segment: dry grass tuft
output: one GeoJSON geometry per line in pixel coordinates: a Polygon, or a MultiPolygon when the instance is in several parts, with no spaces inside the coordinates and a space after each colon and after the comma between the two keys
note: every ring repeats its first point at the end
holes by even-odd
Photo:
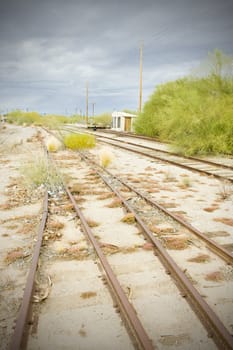
{"type": "Polygon", "coordinates": [[[73,184],[71,187],[71,189],[72,193],[79,194],[85,189],[85,186],[75,183],[77,184],[73,184]]]}
{"type": "Polygon", "coordinates": [[[223,274],[219,271],[215,271],[211,273],[210,273],[205,276],[205,280],[209,281],[218,282],[223,281],[224,279],[224,278],[223,274]]]}
{"type": "Polygon", "coordinates": [[[182,177],[181,181],[178,185],[178,187],[182,189],[186,189],[192,186],[192,184],[190,178],[186,175],[182,177]]]}
{"type": "Polygon", "coordinates": [[[26,258],[24,257],[28,256],[23,249],[18,247],[18,248],[11,250],[13,251],[8,252],[4,260],[7,264],[10,264],[14,262],[19,259],[26,258]]]}
{"type": "Polygon", "coordinates": [[[89,227],[96,227],[100,225],[99,223],[91,219],[88,219],[86,220],[89,227]]]}
{"type": "Polygon", "coordinates": [[[164,240],[165,246],[167,249],[174,250],[182,250],[187,248],[188,246],[188,239],[185,237],[166,237],[164,240]]]}
{"type": "Polygon", "coordinates": [[[49,152],[57,152],[62,147],[61,143],[58,139],[53,136],[49,136],[46,141],[46,147],[49,152]]]}
{"type": "Polygon", "coordinates": [[[213,205],[210,207],[203,208],[204,211],[208,212],[212,212],[218,209],[220,207],[217,205],[213,205]]]}
{"type": "Polygon", "coordinates": [[[114,157],[113,153],[109,150],[105,149],[106,150],[102,150],[99,155],[100,163],[101,166],[105,168],[106,168],[113,162],[114,158],[114,157]]]}
{"type": "Polygon", "coordinates": [[[12,207],[12,205],[8,202],[5,203],[0,205],[0,210],[10,210],[12,207]]]}
{"type": "Polygon", "coordinates": [[[121,199],[117,198],[115,198],[111,203],[106,206],[109,208],[113,208],[120,207],[122,206],[122,202],[121,199]]]}
{"type": "Polygon", "coordinates": [[[189,262],[202,263],[210,261],[210,259],[209,255],[205,254],[200,254],[195,257],[188,259],[189,262]]]}
{"type": "Polygon", "coordinates": [[[114,193],[110,192],[105,192],[107,193],[104,193],[98,196],[97,199],[102,200],[108,199],[114,197],[115,196],[114,193]]]}
{"type": "Polygon", "coordinates": [[[65,258],[80,260],[81,261],[86,259],[89,257],[89,253],[86,248],[82,247],[79,247],[78,244],[74,244],[67,248],[68,247],[66,247],[59,250],[59,253],[65,258]]]}
{"type": "Polygon", "coordinates": [[[88,299],[96,296],[97,294],[98,293],[91,291],[87,291],[89,292],[85,292],[81,293],[80,297],[84,299],[88,299]]]}
{"type": "Polygon", "coordinates": [[[229,218],[215,218],[214,221],[223,223],[224,224],[229,226],[233,226],[233,219],[229,218]]]}
{"type": "Polygon", "coordinates": [[[136,221],[135,217],[133,213],[127,213],[121,220],[122,222],[130,224],[134,224],[136,221]]]}
{"type": "Polygon", "coordinates": [[[56,220],[57,221],[50,221],[47,226],[47,228],[53,230],[53,231],[56,230],[60,230],[64,228],[64,223],[61,222],[56,220]]]}

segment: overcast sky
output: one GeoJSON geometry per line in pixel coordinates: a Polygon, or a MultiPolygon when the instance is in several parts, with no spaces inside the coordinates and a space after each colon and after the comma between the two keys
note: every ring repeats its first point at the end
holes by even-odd
{"type": "Polygon", "coordinates": [[[52,113],[71,114],[75,111],[85,113],[86,83],[89,82],[89,115],[92,115],[94,102],[95,114],[109,111],[126,109],[137,110],[139,95],[139,53],[140,41],[144,41],[143,58],[143,103],[147,100],[158,84],[181,77],[189,73],[191,68],[196,66],[207,57],[207,54],[217,48],[228,54],[233,54],[233,0],[92,0],[0,0],[0,112],[13,109],[36,110],[42,113],[52,113]]]}

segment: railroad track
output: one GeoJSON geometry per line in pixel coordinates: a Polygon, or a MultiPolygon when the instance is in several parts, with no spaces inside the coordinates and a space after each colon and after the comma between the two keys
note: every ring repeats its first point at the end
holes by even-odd
{"type": "MultiPolygon", "coordinates": [[[[193,269],[195,262],[191,264],[191,268],[179,266],[179,262],[186,249],[181,249],[182,255],[178,254],[179,250],[174,251],[168,248],[169,236],[174,235],[182,241],[187,243],[186,259],[190,258],[191,247],[200,256],[209,256],[210,260],[214,261],[216,267],[229,271],[230,267],[226,264],[232,264],[232,255],[220,247],[207,241],[200,241],[200,235],[193,237],[194,232],[186,232],[191,229],[180,222],[172,223],[169,217],[172,232],[168,232],[162,237],[159,232],[153,232],[150,226],[155,217],[159,220],[168,220],[162,215],[167,215],[166,210],[162,214],[155,211],[154,204],[133,188],[92,163],[84,168],[80,161],[73,154],[75,165],[73,176],[77,171],[77,164],[80,164],[78,185],[74,179],[68,186],[64,185],[67,198],[71,201],[78,218],[77,224],[81,224],[80,230],[84,231],[98,258],[91,256],[100,266],[105,283],[107,283],[128,330],[134,347],[144,349],[152,349],[162,346],[164,339],[168,340],[175,339],[174,346],[178,341],[179,330],[174,329],[172,335],[167,335],[163,328],[164,324],[160,325],[160,319],[162,315],[154,317],[157,309],[165,310],[169,299],[175,298],[177,305],[175,311],[184,313],[181,324],[186,331],[191,318],[191,325],[190,334],[184,335],[185,348],[197,348],[202,341],[206,349],[214,349],[216,344],[219,349],[233,349],[232,335],[230,334],[231,320],[229,315],[223,319],[217,315],[218,309],[214,310],[214,300],[208,290],[213,290],[214,286],[198,291],[193,284],[192,278],[198,278],[193,269]],[[139,229],[140,234],[135,239],[135,234],[129,226],[126,231],[127,237],[121,233],[122,227],[111,219],[111,213],[108,217],[108,225],[105,223],[92,229],[87,219],[88,209],[93,218],[93,208],[90,203],[90,195],[95,207],[106,209],[106,200],[111,202],[113,192],[116,197],[115,201],[116,207],[109,207],[109,212],[122,211],[121,216],[125,210],[128,216],[139,229]],[[122,279],[121,268],[116,256],[126,268],[133,259],[133,266],[141,267],[143,282],[146,281],[145,285],[137,280],[138,272],[132,276],[132,271],[124,272],[126,280],[122,279]],[[146,285],[150,286],[150,290],[146,290],[150,296],[151,305],[139,303],[141,298],[137,298],[137,287],[141,283],[144,290],[146,285]],[[172,293],[168,292],[167,299],[163,296],[164,290],[158,287],[160,278],[171,287],[172,293]],[[201,322],[200,324],[187,306],[188,302],[201,322]],[[152,267],[149,271],[147,266],[143,270],[142,258],[152,267]],[[199,335],[199,339],[194,339],[192,332],[199,335]],[[114,239],[114,231],[117,235],[118,245],[114,239]],[[145,313],[149,306],[150,315],[145,313]],[[179,225],[183,225],[181,235],[179,225]],[[162,277],[158,278],[158,273],[162,273],[162,277]],[[88,198],[88,203],[81,202],[88,198]],[[202,295],[205,289],[205,299],[202,295]],[[202,329],[202,323],[207,332],[202,329]],[[79,178],[81,173],[83,181],[79,178]],[[206,253],[211,245],[211,250],[206,253]],[[124,246],[127,241],[127,247],[124,246]]],[[[16,327],[12,342],[12,349],[18,349],[25,338],[25,326],[28,320],[29,308],[23,300],[20,315],[25,315],[17,320],[16,327]]],[[[28,279],[31,287],[25,289],[25,294],[30,305],[33,292],[36,262],[32,268],[34,275],[30,272],[28,279]]],[[[45,205],[36,247],[42,242],[40,238],[47,219],[47,197],[45,197],[45,205]]],[[[69,172],[72,165],[61,157],[56,161],[60,161],[59,168],[66,168],[69,172]]],[[[165,316],[168,324],[175,318],[173,313],[165,316]]],[[[34,261],[38,260],[40,248],[36,248],[34,261]]],[[[197,282],[200,289],[204,287],[202,277],[197,282]]],[[[228,289],[228,285],[226,279],[221,287],[228,289]]],[[[207,271],[202,263],[202,274],[204,275],[207,271]]],[[[181,316],[177,314],[175,319],[178,323],[181,316]]],[[[87,162],[86,155],[82,154],[81,158],[87,162]]],[[[72,155],[66,158],[72,161],[72,155]]],[[[97,210],[97,216],[102,214],[97,210]]],[[[229,302],[226,295],[225,302],[229,302]]]]}
{"type": "MultiPolygon", "coordinates": [[[[180,156],[177,154],[163,149],[159,149],[153,146],[147,146],[133,142],[125,141],[121,138],[102,135],[103,134],[99,135],[98,133],[93,133],[98,140],[98,141],[106,143],[119,148],[139,154],[164,162],[189,170],[231,182],[233,182],[233,166],[212,161],[205,159],[195,158],[197,157],[180,156]]],[[[73,127],[65,127],[64,130],[72,132],[77,132],[77,128],[73,127]]],[[[124,135],[120,134],[121,137],[124,135]]]]}

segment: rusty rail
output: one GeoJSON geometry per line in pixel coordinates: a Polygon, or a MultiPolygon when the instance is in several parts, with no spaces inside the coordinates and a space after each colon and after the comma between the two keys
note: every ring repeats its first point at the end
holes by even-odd
{"type": "Polygon", "coordinates": [[[66,186],[66,192],[70,199],[86,233],[96,252],[106,273],[108,281],[110,282],[111,286],[114,291],[117,298],[119,302],[119,306],[124,315],[125,315],[129,321],[132,328],[134,334],[141,348],[147,350],[154,349],[153,345],[141,323],[137,316],[137,315],[132,305],[129,301],[125,294],[116,277],[112,269],[104,255],[87,222],[85,218],[74,199],[71,193],[66,186]]]}
{"type": "Polygon", "coordinates": [[[213,338],[216,344],[221,350],[226,349],[233,349],[233,339],[231,335],[218,317],[197,291],[183,272],[178,266],[167,252],[158,239],[154,237],[153,233],[151,232],[138,215],[134,210],[121,195],[104,177],[101,173],[97,171],[98,174],[107,185],[118,197],[122,202],[129,212],[133,213],[138,224],[142,229],[144,233],[146,238],[150,240],[152,244],[156,247],[156,251],[161,261],[166,267],[169,272],[175,279],[178,283],[183,293],[183,296],[186,297],[190,304],[196,312],[203,325],[205,325],[209,333],[213,338]]]}
{"type": "Polygon", "coordinates": [[[43,210],[42,217],[38,231],[38,235],[34,250],[31,266],[28,276],[21,305],[17,319],[15,329],[13,334],[11,343],[10,350],[16,350],[20,349],[24,340],[25,334],[25,327],[28,320],[29,313],[30,309],[31,301],[34,289],[34,284],[35,276],[37,268],[41,245],[42,245],[43,233],[47,219],[48,213],[48,194],[46,190],[43,205],[43,210]]]}
{"type": "Polygon", "coordinates": [[[189,223],[186,220],[182,219],[173,213],[168,210],[163,206],[157,202],[153,200],[141,192],[115,175],[111,173],[106,169],[102,167],[97,164],[86,155],[82,154],[81,152],[81,156],[100,168],[105,172],[118,181],[123,185],[128,188],[150,204],[166,214],[196,235],[197,236],[206,243],[211,250],[216,254],[223,259],[228,263],[232,265],[233,263],[233,254],[228,251],[217,243],[205,236],[205,234],[200,231],[189,223]]]}

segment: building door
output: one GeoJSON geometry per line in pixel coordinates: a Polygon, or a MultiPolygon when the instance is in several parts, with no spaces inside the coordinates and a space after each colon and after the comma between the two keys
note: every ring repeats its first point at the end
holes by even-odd
{"type": "Polygon", "coordinates": [[[124,131],[128,132],[131,131],[131,118],[129,117],[125,117],[125,126],[124,131]]]}

